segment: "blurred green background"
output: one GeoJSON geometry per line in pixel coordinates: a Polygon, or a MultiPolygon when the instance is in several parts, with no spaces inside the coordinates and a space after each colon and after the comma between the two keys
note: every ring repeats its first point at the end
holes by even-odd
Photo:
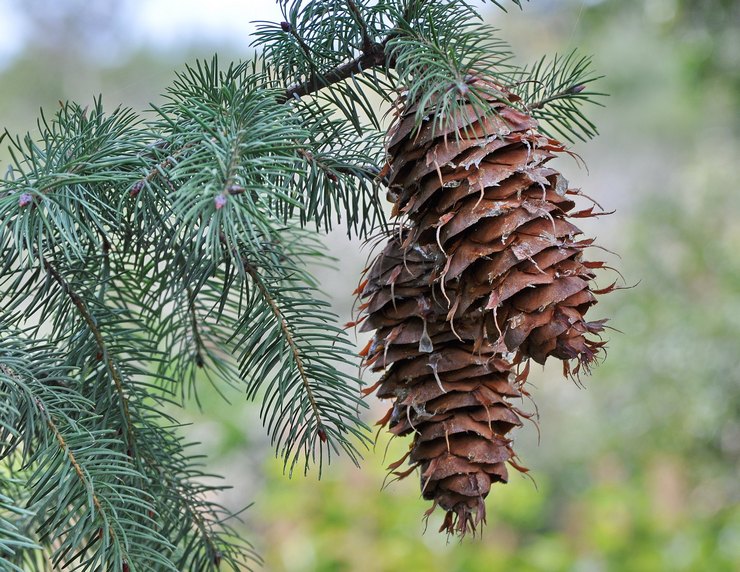
{"type": "MultiPolygon", "coordinates": [[[[583,226],[603,247],[622,256],[607,255],[632,287],[610,295],[594,310],[595,316],[612,318],[608,359],[579,387],[562,379],[554,366],[534,375],[532,393],[539,409],[539,433],[532,424],[518,431],[516,447],[536,482],[517,476],[506,487],[495,487],[488,500],[488,522],[481,539],[449,540],[437,533],[441,515],[430,517],[427,533],[421,516],[426,509],[414,478],[382,488],[386,465],[400,456],[407,444],[381,437],[359,470],[340,458],[327,467],[320,482],[314,474],[288,479],[272,456],[255,411],[238,392],[229,392],[230,406],[203,386],[203,409],[177,413],[208,458],[208,468],[234,486],[221,500],[235,510],[254,503],[244,514],[243,531],[264,557],[267,571],[361,571],[729,571],[740,570],[740,485],[740,160],[740,2],[733,0],[619,0],[557,1],[531,0],[524,10],[505,13],[486,8],[487,17],[514,47],[521,61],[575,48],[593,55],[601,89],[611,96],[588,111],[602,133],[595,141],[573,146],[589,166],[588,172],[569,160],[558,165],[569,179],[614,214],[583,226]]],[[[0,0],[0,124],[13,132],[33,129],[40,105],[52,111],[61,98],[88,102],[101,91],[110,109],[120,103],[144,111],[188,60],[218,52],[222,61],[248,56],[249,20],[276,16],[272,0],[168,2],[164,0],[0,0]]],[[[326,239],[341,272],[321,271],[339,315],[351,319],[351,294],[368,253],[337,230],[326,239]]],[[[370,422],[384,409],[371,400],[370,422]]]]}

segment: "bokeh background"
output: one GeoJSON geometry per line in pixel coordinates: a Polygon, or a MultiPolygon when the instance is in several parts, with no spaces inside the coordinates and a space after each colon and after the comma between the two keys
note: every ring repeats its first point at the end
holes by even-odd
{"type": "MultiPolygon", "coordinates": [[[[614,214],[584,226],[610,254],[629,288],[610,295],[593,311],[612,320],[608,358],[580,388],[549,367],[536,374],[532,394],[539,408],[539,432],[533,424],[518,431],[516,447],[535,480],[515,476],[507,486],[495,488],[488,500],[488,524],[481,538],[460,542],[438,535],[439,516],[430,518],[427,532],[421,517],[426,508],[413,479],[383,487],[384,465],[398,457],[406,445],[381,436],[359,470],[341,459],[327,467],[320,482],[315,474],[287,478],[269,448],[255,410],[237,391],[229,392],[230,405],[203,389],[201,412],[195,405],[177,414],[208,459],[208,468],[234,486],[221,500],[236,511],[252,503],[239,527],[265,558],[264,569],[289,572],[369,571],[731,571],[740,570],[740,492],[738,464],[740,457],[740,2],[733,0],[530,0],[523,11],[482,8],[523,62],[575,48],[593,56],[596,70],[605,76],[597,86],[611,96],[588,111],[602,134],[594,141],[573,146],[588,165],[588,172],[572,161],[559,165],[569,179],[614,214]]],[[[218,52],[221,61],[248,57],[252,20],[281,18],[273,0],[0,0],[0,125],[15,133],[33,130],[40,106],[51,111],[65,98],[87,103],[101,91],[109,109],[121,104],[144,112],[186,62],[218,52]]],[[[353,289],[368,252],[336,230],[326,240],[340,270],[322,270],[322,279],[339,315],[350,320],[353,289]]],[[[372,401],[368,422],[379,416],[381,407],[372,401]]]]}

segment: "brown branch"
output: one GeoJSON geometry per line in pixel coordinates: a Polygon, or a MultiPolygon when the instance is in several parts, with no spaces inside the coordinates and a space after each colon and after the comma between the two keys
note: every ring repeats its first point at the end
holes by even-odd
{"type": "Polygon", "coordinates": [[[191,506],[191,500],[194,504],[198,502],[193,493],[192,499],[187,496],[186,489],[181,482],[170,474],[165,473],[159,466],[155,459],[152,459],[152,466],[157,468],[159,476],[162,481],[170,491],[174,491],[182,503],[184,509],[193,521],[196,527],[200,532],[206,544],[211,555],[211,561],[215,564],[219,564],[216,560],[221,558],[221,553],[213,537],[212,524],[212,520],[207,520],[201,515],[199,511],[191,506]]]}
{"type": "Polygon", "coordinates": [[[244,260],[245,271],[250,275],[278,322],[292,354],[313,413],[316,419],[319,437],[323,440],[326,440],[326,435],[319,408],[312,390],[310,384],[301,353],[296,343],[292,333],[284,316],[278,305],[271,295],[255,268],[244,260]]]}
{"type": "MultiPolygon", "coordinates": [[[[319,437],[324,441],[326,436],[318,405],[313,394],[300,350],[295,342],[293,335],[281,310],[265,285],[263,280],[257,271],[244,256],[240,256],[236,249],[231,248],[232,256],[239,257],[246,273],[250,276],[273,313],[279,324],[294,359],[311,407],[317,422],[319,437]]],[[[223,231],[220,231],[219,236],[221,245],[229,249],[229,243],[223,231]]]]}
{"type": "Polygon", "coordinates": [[[58,271],[48,260],[44,259],[42,265],[67,295],[75,306],[94,337],[98,350],[99,359],[104,359],[108,370],[116,388],[127,425],[127,443],[130,455],[133,457],[134,438],[133,425],[128,405],[128,399],[125,394],[123,383],[120,373],[108,351],[106,343],[99,328],[93,316],[85,303],[58,271]]]}
{"type": "Polygon", "coordinates": [[[224,231],[219,231],[220,244],[230,250],[233,256],[241,260],[244,270],[252,279],[263,297],[269,306],[271,311],[277,320],[295,362],[303,386],[317,424],[317,434],[322,442],[327,440],[327,436],[319,408],[310,383],[301,352],[296,343],[287,321],[279,306],[270,293],[256,269],[245,257],[240,255],[236,249],[230,246],[224,231]]]}
{"type": "MultiPolygon", "coordinates": [[[[357,73],[362,73],[369,69],[383,65],[393,66],[394,62],[386,56],[385,51],[386,45],[399,34],[399,26],[390,31],[381,42],[374,42],[369,36],[365,22],[354,0],[346,0],[348,6],[360,27],[363,38],[363,53],[358,57],[339,65],[323,74],[313,73],[305,82],[289,86],[278,101],[282,103],[289,101],[294,98],[311,94],[321,89],[342,81],[357,73]]],[[[400,21],[408,22],[411,18],[413,7],[411,1],[405,5],[400,21]]],[[[292,27],[285,30],[292,32],[292,27]]]]}
{"type": "MultiPolygon", "coordinates": [[[[101,513],[104,512],[100,501],[97,496],[93,491],[92,485],[88,482],[84,472],[78,462],[74,454],[67,444],[60,432],[40,401],[36,398],[36,405],[46,418],[47,425],[54,435],[62,450],[69,460],[72,467],[85,488],[90,490],[91,495],[94,507],[101,513]]],[[[112,528],[110,533],[113,534],[112,528]]]]}
{"type": "MultiPolygon", "coordinates": [[[[72,467],[85,488],[90,490],[90,494],[95,508],[103,515],[104,511],[100,501],[94,492],[91,484],[89,484],[84,472],[81,467],[74,454],[68,446],[61,433],[48,412],[42,402],[38,397],[34,397],[34,401],[38,409],[46,420],[47,425],[54,435],[62,450],[69,460],[72,467]]],[[[6,365],[0,363],[0,372],[16,380],[20,380],[19,376],[6,365]]],[[[111,528],[110,533],[113,538],[115,533],[111,528]]]]}
{"type": "Polygon", "coordinates": [[[204,367],[204,362],[203,351],[205,347],[198,327],[196,307],[195,306],[195,297],[191,288],[188,285],[187,289],[188,303],[188,310],[190,315],[192,332],[196,348],[196,354],[195,359],[197,367],[204,367]]]}
{"type": "MultiPolygon", "coordinates": [[[[144,177],[133,184],[129,191],[131,197],[135,198],[141,191],[144,187],[146,183],[152,181],[156,176],[160,175],[172,191],[176,190],[169,179],[165,174],[165,169],[174,165],[177,157],[181,155],[189,149],[201,142],[191,142],[184,145],[170,154],[163,160],[152,167],[144,177]]],[[[161,140],[151,146],[152,150],[157,149],[167,150],[168,143],[161,140]]]]}
{"type": "Polygon", "coordinates": [[[380,43],[371,43],[368,51],[364,51],[361,55],[322,74],[314,72],[305,82],[288,87],[285,92],[278,100],[281,103],[313,93],[321,89],[340,82],[355,74],[360,73],[372,68],[386,64],[385,44],[389,38],[380,43]]]}
{"type": "MultiPolygon", "coordinates": [[[[313,72],[305,82],[289,86],[284,95],[277,100],[282,103],[313,93],[321,89],[342,81],[357,73],[382,65],[386,64],[385,47],[386,43],[391,39],[392,35],[388,35],[381,43],[375,42],[370,38],[366,23],[354,0],[346,0],[348,7],[361,30],[362,40],[362,51],[361,55],[324,73],[313,72]]],[[[287,30],[299,41],[310,61],[309,48],[291,27],[287,30]]]]}
{"type": "Polygon", "coordinates": [[[379,181],[387,185],[388,180],[386,176],[380,177],[381,170],[374,164],[350,165],[330,165],[318,158],[308,149],[299,149],[298,154],[311,164],[317,166],[332,182],[336,182],[337,178],[334,173],[360,178],[364,178],[372,182],[379,181]]]}
{"type": "Polygon", "coordinates": [[[311,51],[309,47],[303,39],[295,30],[292,26],[289,29],[289,33],[293,36],[303,51],[306,56],[310,62],[311,55],[311,51]]]}
{"type": "Polygon", "coordinates": [[[366,23],[361,13],[354,0],[346,0],[348,7],[357,23],[360,27],[362,39],[362,49],[364,54],[370,53],[372,50],[373,42],[370,37],[366,23]]]}
{"type": "Polygon", "coordinates": [[[587,87],[583,84],[578,84],[567,88],[567,89],[549,96],[541,100],[525,105],[526,109],[529,111],[534,111],[543,108],[550,103],[559,99],[566,98],[582,92],[587,87]]]}
{"type": "MultiPolygon", "coordinates": [[[[84,472],[75,455],[67,444],[63,436],[40,400],[36,397],[35,401],[37,407],[45,418],[47,425],[54,435],[61,449],[67,457],[79,480],[89,493],[94,507],[107,523],[109,519],[98,497],[94,491],[94,487],[88,480],[84,472]]],[[[108,525],[108,532],[110,537],[114,542],[117,541],[116,535],[114,529],[108,525]]],[[[99,533],[102,535],[102,528],[99,533]]],[[[125,547],[121,546],[122,551],[125,547]]]]}

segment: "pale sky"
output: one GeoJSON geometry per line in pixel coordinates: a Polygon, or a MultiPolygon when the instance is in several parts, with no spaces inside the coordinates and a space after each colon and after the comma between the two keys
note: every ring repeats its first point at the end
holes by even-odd
{"type": "MultiPolygon", "coordinates": [[[[165,49],[176,46],[180,41],[196,38],[202,41],[227,37],[236,48],[246,48],[251,42],[251,34],[256,27],[250,22],[259,20],[280,21],[282,17],[276,0],[137,0],[132,17],[134,21],[131,27],[131,42],[165,49]]],[[[25,29],[19,19],[4,1],[0,0],[0,64],[19,52],[23,48],[24,40],[34,31],[25,29]]]]}
{"type": "MultiPolygon", "coordinates": [[[[131,4],[133,9],[126,24],[126,48],[149,46],[157,50],[175,48],[182,43],[199,43],[228,44],[242,52],[250,45],[255,26],[252,22],[262,20],[280,22],[283,18],[276,0],[133,0],[131,4]]],[[[0,67],[6,65],[11,58],[22,50],[26,39],[34,36],[39,30],[30,30],[14,12],[8,0],[0,0],[0,67]]],[[[484,5],[484,0],[474,0],[474,4],[484,5]]],[[[105,59],[105,53],[98,54],[105,59]]],[[[62,3],[66,0],[55,0],[62,3]]]]}
{"type": "Polygon", "coordinates": [[[256,27],[250,22],[261,20],[280,22],[283,18],[275,0],[144,0],[138,14],[142,28],[146,32],[148,42],[165,47],[178,42],[178,36],[184,35],[216,38],[228,36],[235,40],[237,47],[247,47],[251,41],[250,35],[256,27]]]}

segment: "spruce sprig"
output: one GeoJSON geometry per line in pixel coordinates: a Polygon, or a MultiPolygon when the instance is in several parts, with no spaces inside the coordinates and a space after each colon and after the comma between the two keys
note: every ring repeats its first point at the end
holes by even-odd
{"type": "Polygon", "coordinates": [[[0,477],[0,568],[43,570],[66,566],[81,570],[239,570],[259,559],[230,526],[231,513],[212,499],[223,487],[202,484],[208,476],[190,445],[184,442],[172,412],[196,400],[203,378],[224,393],[232,385],[260,403],[260,415],[286,470],[318,468],[341,451],[356,462],[368,440],[358,379],[343,367],[354,360],[353,344],[328,307],[308,266],[331,263],[315,236],[341,222],[351,237],[368,238],[385,222],[382,197],[383,136],[388,114],[400,91],[417,103],[418,125],[429,115],[452,117],[465,111],[463,100],[478,102],[476,109],[485,114],[492,84],[519,93],[522,105],[558,129],[590,135],[595,131],[577,106],[592,99],[576,87],[593,81],[582,60],[566,57],[521,70],[511,64],[509,47],[483,23],[471,3],[410,0],[281,0],[285,22],[261,25],[256,42],[263,52],[250,61],[223,67],[216,61],[195,63],[176,76],[161,105],[141,114],[121,107],[107,113],[99,97],[88,107],[65,102],[54,115],[41,114],[36,135],[2,135],[13,161],[0,187],[0,477]]]}
{"type": "Polygon", "coordinates": [[[569,141],[579,140],[583,141],[595,137],[598,133],[596,126],[582,110],[582,104],[587,103],[603,106],[597,99],[607,94],[591,90],[591,84],[602,78],[593,72],[591,58],[587,56],[579,56],[575,50],[563,56],[556,54],[551,58],[545,56],[521,72],[522,80],[516,84],[516,91],[522,99],[527,111],[544,123],[543,131],[547,132],[548,128],[569,141]]]}

